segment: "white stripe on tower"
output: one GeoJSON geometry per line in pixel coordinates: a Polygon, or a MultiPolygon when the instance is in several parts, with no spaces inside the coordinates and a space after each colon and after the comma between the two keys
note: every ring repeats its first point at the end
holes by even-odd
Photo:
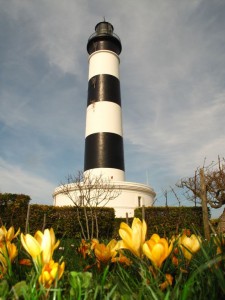
{"type": "Polygon", "coordinates": [[[109,74],[118,78],[119,80],[119,61],[120,63],[119,57],[117,54],[111,51],[107,50],[102,50],[95,52],[89,56],[89,79],[88,77],[89,81],[93,76],[101,74],[109,74]]]}
{"type": "Polygon", "coordinates": [[[85,173],[89,171],[95,175],[102,175],[116,181],[121,181],[125,180],[124,156],[123,149],[122,117],[121,108],[119,70],[119,55],[121,51],[121,43],[119,39],[113,32],[113,26],[107,22],[101,22],[96,25],[94,34],[89,39],[87,46],[87,50],[89,54],[89,71],[88,94],[86,121],[85,146],[85,156],[84,169],[85,173]]]}

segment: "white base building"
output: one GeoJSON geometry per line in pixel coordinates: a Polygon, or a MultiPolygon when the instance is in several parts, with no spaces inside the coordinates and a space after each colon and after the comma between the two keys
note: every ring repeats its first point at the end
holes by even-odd
{"type": "MultiPolygon", "coordinates": [[[[142,207],[143,205],[147,207],[152,205],[154,200],[155,194],[154,190],[147,185],[138,183],[123,181],[113,181],[113,188],[117,189],[120,193],[119,196],[105,204],[101,202],[101,206],[110,207],[114,208],[115,212],[115,218],[125,218],[128,213],[128,217],[134,217],[134,209],[138,207],[142,207]]],[[[72,184],[68,184],[68,191],[71,191],[71,197],[70,197],[62,192],[64,187],[60,186],[56,188],[53,195],[54,201],[54,206],[74,206],[74,205],[71,199],[74,193],[79,193],[77,186],[72,184]]],[[[79,198],[78,194],[75,198],[79,198]]]]}

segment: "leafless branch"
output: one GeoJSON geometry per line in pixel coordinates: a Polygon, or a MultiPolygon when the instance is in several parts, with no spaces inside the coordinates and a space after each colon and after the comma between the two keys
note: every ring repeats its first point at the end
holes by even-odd
{"type": "Polygon", "coordinates": [[[94,237],[98,238],[99,229],[98,228],[98,216],[96,208],[100,206],[103,207],[110,201],[118,197],[121,192],[119,188],[115,186],[111,180],[106,178],[101,175],[95,176],[90,172],[84,174],[83,172],[78,172],[77,176],[69,175],[65,184],[61,184],[61,193],[65,194],[69,198],[73,204],[77,209],[78,222],[81,228],[83,237],[86,239],[91,239],[94,237]],[[82,223],[80,218],[79,211],[80,207],[82,207],[84,214],[85,221],[85,225],[87,236],[85,235],[85,231],[82,223]]]}

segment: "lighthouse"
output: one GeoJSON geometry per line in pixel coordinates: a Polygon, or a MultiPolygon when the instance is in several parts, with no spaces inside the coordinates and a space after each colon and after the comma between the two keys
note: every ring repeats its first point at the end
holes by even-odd
{"type": "Polygon", "coordinates": [[[87,51],[89,55],[88,95],[87,100],[85,144],[84,172],[91,171],[91,175],[102,175],[116,181],[123,181],[125,177],[123,141],[121,103],[120,88],[119,69],[120,61],[119,57],[122,47],[119,37],[114,34],[113,26],[109,23],[104,21],[97,24],[95,28],[95,33],[90,36],[87,45],[87,51]]]}
{"type": "MultiPolygon", "coordinates": [[[[99,23],[95,27],[95,31],[88,39],[87,46],[89,70],[88,75],[88,89],[86,115],[85,144],[84,155],[84,176],[96,176],[96,178],[104,178],[112,183],[111,189],[118,189],[120,192],[117,198],[110,201],[105,201],[102,205],[108,207],[113,207],[115,211],[115,216],[119,218],[128,216],[133,217],[135,208],[143,206],[151,206],[154,200],[155,194],[154,190],[148,185],[140,183],[125,181],[125,170],[123,140],[122,115],[121,104],[120,81],[119,71],[120,65],[120,60],[119,56],[122,50],[120,38],[114,32],[113,25],[108,22],[104,21],[99,23]]],[[[73,205],[70,198],[63,191],[62,185],[53,190],[54,206],[64,206],[73,205]]],[[[75,194],[78,200],[80,191],[76,184],[68,184],[67,189],[71,195],[75,194]]],[[[81,188],[88,191],[89,187],[82,182],[81,188]]]]}

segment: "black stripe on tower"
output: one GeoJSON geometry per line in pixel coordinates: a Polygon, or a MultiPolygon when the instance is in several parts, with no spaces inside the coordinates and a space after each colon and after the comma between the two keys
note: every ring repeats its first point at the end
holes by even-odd
{"type": "Polygon", "coordinates": [[[88,85],[88,93],[87,106],[88,106],[94,102],[99,101],[108,101],[113,102],[121,106],[120,84],[120,82],[118,78],[114,76],[107,74],[101,74],[99,75],[94,76],[89,80],[88,85]]]}
{"type": "Polygon", "coordinates": [[[104,132],[99,133],[95,133],[90,135],[86,137],[85,142],[85,159],[84,172],[90,169],[99,168],[112,168],[119,169],[125,171],[124,165],[123,146],[123,140],[122,136],[114,133],[104,132]]]}
{"type": "Polygon", "coordinates": [[[116,39],[115,38],[112,42],[112,37],[110,37],[110,40],[107,40],[107,37],[104,37],[104,40],[101,40],[101,37],[97,37],[95,43],[88,43],[87,48],[88,53],[91,54],[96,51],[103,50],[107,50],[117,53],[115,54],[120,54],[121,50],[121,44],[117,42],[119,41],[116,39]]]}

